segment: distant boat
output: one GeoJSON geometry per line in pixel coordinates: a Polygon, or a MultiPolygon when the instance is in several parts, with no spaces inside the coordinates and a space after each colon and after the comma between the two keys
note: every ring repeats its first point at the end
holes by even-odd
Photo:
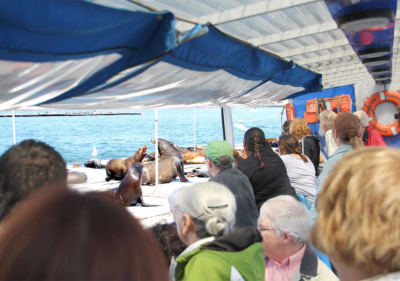
{"type": "Polygon", "coordinates": [[[94,157],[98,155],[98,153],[95,146],[94,147],[92,154],[93,158],[94,157]]]}
{"type": "Polygon", "coordinates": [[[238,122],[242,122],[244,121],[240,118],[239,117],[238,122]]]}
{"type": "Polygon", "coordinates": [[[244,125],[240,124],[234,124],[235,127],[242,130],[248,130],[244,125]]]}
{"type": "Polygon", "coordinates": [[[253,108],[252,112],[258,112],[256,108],[253,108]]]}

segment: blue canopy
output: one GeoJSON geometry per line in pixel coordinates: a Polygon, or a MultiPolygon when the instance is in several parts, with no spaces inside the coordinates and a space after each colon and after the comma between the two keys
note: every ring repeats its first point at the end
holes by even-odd
{"type": "Polygon", "coordinates": [[[82,1],[33,1],[0,1],[0,60],[11,71],[5,75],[0,74],[0,83],[5,85],[0,91],[0,109],[37,105],[53,108],[68,109],[76,108],[103,109],[153,107],[224,103],[243,106],[257,106],[289,96],[319,91],[321,87],[321,75],[312,72],[223,33],[213,26],[197,26],[182,38],[179,46],[177,46],[174,27],[174,16],[168,12],[158,13],[115,9],[82,1]]]}

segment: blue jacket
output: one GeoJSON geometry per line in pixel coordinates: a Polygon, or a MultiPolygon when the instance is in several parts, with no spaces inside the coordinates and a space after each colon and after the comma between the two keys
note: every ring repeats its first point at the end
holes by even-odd
{"type": "Polygon", "coordinates": [[[316,206],[317,196],[319,193],[321,189],[321,187],[325,178],[331,171],[334,167],[336,162],[341,159],[344,155],[346,153],[353,150],[352,146],[348,144],[344,144],[344,145],[339,146],[332,156],[329,158],[324,167],[321,173],[318,178],[317,183],[317,190],[314,202],[313,203],[310,210],[311,214],[311,221],[312,225],[314,224],[317,218],[317,213],[316,206]]]}

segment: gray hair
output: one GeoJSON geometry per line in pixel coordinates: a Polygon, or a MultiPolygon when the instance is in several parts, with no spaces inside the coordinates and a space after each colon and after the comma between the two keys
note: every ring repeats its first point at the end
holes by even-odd
{"type": "Polygon", "coordinates": [[[192,219],[195,225],[195,231],[198,237],[203,238],[211,236],[221,236],[232,231],[235,223],[236,207],[236,200],[233,194],[228,188],[221,184],[213,182],[208,182],[204,183],[198,183],[191,186],[179,188],[170,194],[168,201],[171,207],[172,212],[176,215],[188,214],[192,219]]]}
{"type": "Polygon", "coordinates": [[[361,125],[364,127],[370,126],[369,125],[369,116],[363,111],[357,111],[353,113],[353,114],[357,116],[360,121],[361,125]]]}
{"type": "Polygon", "coordinates": [[[226,156],[221,156],[217,158],[218,160],[222,162],[223,163],[219,163],[214,161],[210,159],[213,163],[215,167],[219,170],[223,170],[228,169],[232,167],[233,160],[230,156],[224,155],[226,156]]]}
{"type": "Polygon", "coordinates": [[[266,224],[271,226],[275,230],[277,238],[278,237],[284,234],[292,236],[292,241],[295,243],[306,243],[308,232],[311,226],[311,221],[308,208],[302,202],[298,201],[293,197],[288,195],[281,195],[268,200],[263,204],[260,210],[260,219],[266,224]]]}
{"type": "Polygon", "coordinates": [[[336,113],[331,110],[323,110],[319,115],[320,123],[324,123],[330,127],[331,129],[333,126],[333,121],[336,117],[336,113]]]}

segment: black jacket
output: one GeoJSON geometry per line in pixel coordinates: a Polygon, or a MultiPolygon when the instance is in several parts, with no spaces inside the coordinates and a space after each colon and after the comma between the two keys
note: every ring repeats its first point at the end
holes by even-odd
{"type": "Polygon", "coordinates": [[[255,203],[255,199],[253,191],[251,184],[246,176],[236,168],[233,167],[222,171],[214,177],[209,180],[215,182],[222,184],[229,188],[234,195],[236,199],[237,208],[236,217],[236,228],[249,227],[247,226],[257,227],[257,222],[259,214],[258,210],[255,203]]]}
{"type": "Polygon", "coordinates": [[[253,188],[257,207],[260,209],[263,203],[269,199],[281,195],[290,195],[299,200],[295,192],[290,183],[285,166],[280,156],[275,153],[267,143],[266,146],[260,148],[260,152],[261,158],[265,165],[265,167],[260,170],[260,164],[259,160],[255,158],[254,153],[240,163],[237,168],[247,176],[253,188]]]}
{"type": "Polygon", "coordinates": [[[312,162],[315,168],[316,176],[318,176],[318,168],[320,161],[320,142],[316,136],[315,136],[309,135],[311,136],[307,136],[300,141],[300,142],[302,149],[302,154],[306,155],[312,162]]]}

